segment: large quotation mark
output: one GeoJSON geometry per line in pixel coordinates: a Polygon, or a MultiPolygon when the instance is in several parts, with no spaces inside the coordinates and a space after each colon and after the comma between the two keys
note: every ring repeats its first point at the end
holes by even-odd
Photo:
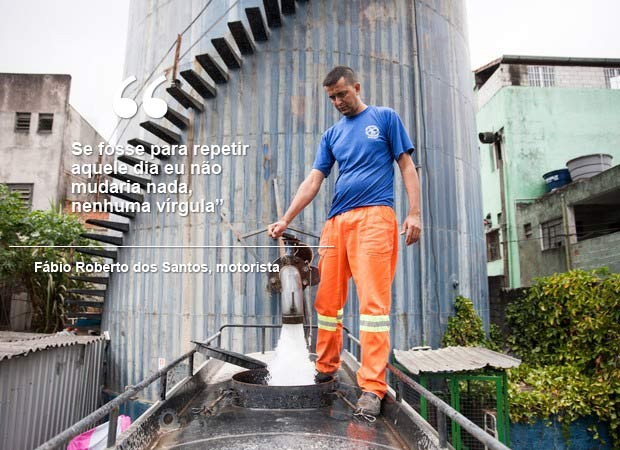
{"type": "MultiPolygon", "coordinates": [[[[154,90],[161,84],[166,81],[166,77],[162,74],[155,80],[146,86],[142,99],[142,105],[145,112],[149,117],[157,119],[163,117],[167,111],[167,105],[165,101],[161,99],[153,97],[154,90]]],[[[138,105],[133,99],[123,97],[123,93],[127,86],[136,81],[136,77],[132,75],[124,80],[122,82],[115,94],[113,100],[113,109],[116,115],[122,118],[131,118],[137,113],[138,105]]]]}
{"type": "Polygon", "coordinates": [[[149,117],[157,119],[162,117],[166,114],[167,110],[167,105],[165,101],[161,99],[152,97],[154,90],[161,84],[166,81],[166,77],[162,74],[154,81],[147,86],[144,93],[143,98],[143,108],[145,112],[149,117]]]}
{"type": "Polygon", "coordinates": [[[116,115],[122,118],[131,118],[136,114],[138,107],[137,103],[132,99],[122,97],[124,91],[127,86],[132,83],[136,81],[136,76],[131,76],[124,80],[123,80],[119,88],[115,93],[113,100],[113,109],[116,115]]]}

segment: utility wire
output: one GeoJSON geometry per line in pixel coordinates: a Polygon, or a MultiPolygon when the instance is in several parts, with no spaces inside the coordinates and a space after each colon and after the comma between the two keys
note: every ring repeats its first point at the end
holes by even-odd
{"type": "Polygon", "coordinates": [[[207,34],[223,19],[225,15],[237,5],[240,2],[237,0],[225,11],[218,17],[215,21],[193,44],[179,57],[180,61],[184,57],[190,52],[192,48],[196,46],[202,39],[207,34]]]}
{"type": "MultiPolygon", "coordinates": [[[[596,221],[588,222],[581,226],[587,226],[587,227],[599,225],[616,225],[620,224],[620,218],[616,220],[604,221],[596,221]]],[[[518,227],[521,225],[526,225],[524,224],[506,224],[507,229],[508,228],[513,228],[518,227]]],[[[540,223],[541,226],[552,221],[545,221],[547,222],[540,223]]],[[[557,218],[559,219],[553,219],[556,220],[561,220],[561,218],[557,218]]],[[[558,225],[562,224],[558,221],[558,225]]]]}
{"type": "Polygon", "coordinates": [[[212,0],[209,0],[203,8],[197,15],[190,23],[180,34],[183,35],[187,32],[200,16],[205,12],[208,7],[212,2],[212,0]]]}
{"type": "MultiPolygon", "coordinates": [[[[581,233],[570,233],[566,234],[564,233],[554,234],[553,238],[560,237],[569,237],[576,236],[582,240],[586,240],[591,236],[595,234],[604,233],[603,235],[612,234],[616,232],[620,231],[620,227],[613,228],[602,229],[590,232],[585,234],[581,233]]],[[[514,243],[530,241],[537,241],[543,239],[542,235],[538,236],[532,236],[528,238],[513,240],[503,240],[499,242],[500,244],[507,243],[514,243]]]]}
{"type": "MultiPolygon", "coordinates": [[[[152,71],[146,79],[140,85],[137,90],[132,99],[136,99],[138,95],[158,69],[159,66],[163,63],[165,59],[175,47],[177,41],[175,39],[169,48],[162,57],[159,61],[154,67],[152,71]]],[[[191,27],[206,10],[209,7],[213,0],[209,0],[199,13],[194,18],[186,27],[186,28],[180,33],[182,37],[191,27]]],[[[122,120],[118,120],[116,125],[110,135],[108,141],[110,141],[121,124],[122,120]]],[[[127,129],[133,117],[128,120],[126,125],[118,138],[117,143],[124,134],[127,129]]],[[[198,39],[201,40],[204,34],[198,39]]]]}

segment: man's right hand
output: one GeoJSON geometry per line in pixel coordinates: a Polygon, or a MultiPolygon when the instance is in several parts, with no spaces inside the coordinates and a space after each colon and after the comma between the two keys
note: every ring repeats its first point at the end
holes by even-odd
{"type": "Polygon", "coordinates": [[[309,204],[319,191],[321,184],[325,176],[319,169],[312,169],[310,173],[301,184],[291,204],[285,214],[276,222],[269,225],[267,229],[269,236],[275,239],[280,238],[292,220],[309,204]]]}
{"type": "Polygon", "coordinates": [[[289,223],[285,220],[284,219],[280,219],[280,220],[272,224],[268,225],[268,232],[269,236],[275,239],[280,238],[286,229],[289,223]]]}

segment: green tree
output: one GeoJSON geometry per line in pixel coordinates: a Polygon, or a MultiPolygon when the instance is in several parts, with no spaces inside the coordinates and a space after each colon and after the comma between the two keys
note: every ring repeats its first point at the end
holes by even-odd
{"type": "Polygon", "coordinates": [[[8,188],[4,185],[0,184],[0,282],[6,282],[14,281],[14,276],[19,270],[21,265],[19,249],[13,248],[10,245],[22,245],[22,236],[25,230],[28,216],[28,212],[17,194],[9,192],[8,188]]]}
{"type": "Polygon", "coordinates": [[[476,312],[471,300],[461,296],[455,298],[454,311],[454,315],[449,318],[447,328],[442,339],[442,346],[486,346],[487,342],[484,331],[482,320],[476,312]]]}
{"type": "Polygon", "coordinates": [[[10,192],[6,186],[0,184],[0,283],[14,291],[25,291],[31,300],[33,308],[33,329],[42,332],[53,332],[62,327],[63,302],[69,275],[62,272],[45,273],[41,271],[35,273],[34,266],[36,262],[66,263],[79,260],[88,261],[92,258],[65,248],[52,248],[48,246],[88,245],[90,241],[79,236],[85,231],[77,216],[63,214],[61,207],[57,205],[46,211],[28,211],[16,194],[10,192]]]}

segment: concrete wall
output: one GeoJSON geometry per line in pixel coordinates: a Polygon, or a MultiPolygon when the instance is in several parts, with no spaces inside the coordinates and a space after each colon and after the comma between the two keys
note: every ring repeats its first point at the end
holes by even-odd
{"type": "MultiPolygon", "coordinates": [[[[509,86],[530,86],[530,82],[528,74],[528,65],[518,64],[499,64],[498,68],[480,88],[477,92],[477,103],[479,111],[498,92],[504,87],[509,86]]],[[[553,66],[554,80],[554,87],[559,88],[576,88],[580,89],[584,88],[607,89],[609,87],[605,74],[606,68],[600,67],[572,66],[553,66]]]]}
{"type": "MultiPolygon", "coordinates": [[[[511,79],[509,70],[510,66],[506,64],[500,64],[498,68],[480,88],[476,93],[476,98],[477,110],[480,110],[488,102],[492,99],[494,95],[504,87],[512,85],[518,85],[518,83],[511,79]]],[[[517,81],[520,77],[516,77],[517,81]]]]}
{"type": "Polygon", "coordinates": [[[572,260],[573,266],[588,270],[604,266],[608,268],[611,272],[620,273],[620,232],[606,235],[582,241],[574,245],[572,255],[572,260]]]}
{"type": "Polygon", "coordinates": [[[520,271],[520,286],[531,286],[535,277],[546,276],[567,271],[568,269],[564,247],[559,247],[542,250],[540,224],[552,219],[562,217],[562,204],[559,196],[554,196],[550,201],[538,202],[532,204],[522,203],[517,204],[517,228],[520,271]],[[523,225],[530,222],[532,229],[532,238],[525,237],[523,225]]]}
{"type": "MultiPolygon", "coordinates": [[[[539,198],[545,191],[545,184],[542,175],[549,171],[564,168],[567,160],[592,153],[608,153],[614,157],[613,163],[620,162],[620,129],[617,125],[620,121],[620,90],[600,89],[550,88],[511,86],[500,89],[477,114],[478,131],[497,131],[504,128],[503,152],[505,171],[504,187],[506,203],[507,236],[500,239],[508,239],[509,275],[509,287],[520,287],[519,232],[516,222],[515,203],[539,198]]],[[[489,153],[491,145],[480,143],[484,214],[490,213],[495,223],[501,208],[498,174],[491,170],[489,153]]],[[[488,266],[489,274],[497,275],[497,267],[488,266]]]]}
{"type": "MultiPolygon", "coordinates": [[[[592,269],[603,266],[607,267],[613,272],[620,272],[620,232],[577,241],[571,210],[578,204],[582,205],[588,202],[597,203],[603,194],[610,198],[620,198],[620,164],[592,178],[572,183],[560,189],[548,194],[529,204],[523,203],[517,204],[517,217],[518,245],[520,260],[520,282],[522,286],[531,286],[534,278],[566,271],[570,268],[592,269]],[[562,196],[566,205],[566,217],[570,241],[563,245],[570,245],[570,265],[566,258],[566,247],[562,247],[542,250],[540,225],[545,222],[563,216],[562,196]],[[533,233],[529,239],[525,236],[523,226],[526,222],[531,224],[533,233]]],[[[610,203],[610,209],[618,206],[610,203]]]]}
{"type": "MultiPolygon", "coordinates": [[[[500,179],[500,173],[496,161],[494,146],[485,144],[478,142],[482,184],[483,210],[483,218],[490,217],[490,224],[487,228],[487,232],[494,230],[499,229],[500,243],[504,240],[497,213],[501,212],[501,198],[499,194],[501,190],[500,179]]],[[[491,106],[477,115],[478,131],[485,130],[500,131],[504,125],[504,119],[508,113],[504,111],[505,104],[499,98],[493,98],[490,102],[491,106]]],[[[500,259],[487,263],[487,271],[489,277],[503,275],[503,261],[500,259]]],[[[500,244],[500,254],[503,254],[503,250],[500,244]]]]}
{"type": "Polygon", "coordinates": [[[620,163],[620,91],[601,89],[520,88],[512,87],[505,89],[502,95],[506,95],[506,109],[509,113],[505,133],[508,139],[505,148],[505,160],[509,167],[509,175],[511,183],[512,200],[535,198],[545,193],[545,185],[542,175],[549,171],[564,168],[568,160],[581,156],[594,153],[608,153],[614,157],[613,165],[620,163]]]}
{"type": "Polygon", "coordinates": [[[589,88],[604,89],[608,88],[605,77],[605,69],[598,67],[558,66],[554,68],[554,81],[556,87],[583,88],[589,88]]]}
{"type": "Polygon", "coordinates": [[[64,199],[68,209],[72,201],[95,201],[96,194],[85,195],[71,194],[71,182],[93,182],[99,179],[95,177],[87,177],[83,175],[72,175],[71,170],[72,164],[80,164],[113,163],[113,156],[107,156],[99,157],[95,155],[89,156],[76,156],[72,154],[71,147],[73,142],[77,142],[94,147],[98,146],[100,142],[105,142],[105,139],[69,104],[68,111],[68,119],[66,122],[64,142],[62,157],[61,170],[62,176],[59,182],[59,191],[64,199]]]}
{"type": "MultiPolygon", "coordinates": [[[[0,150],[3,159],[0,168],[0,183],[33,184],[32,209],[47,209],[54,203],[74,199],[70,194],[70,181],[86,177],[73,177],[70,172],[72,163],[98,163],[97,155],[76,157],[71,154],[71,143],[75,141],[94,146],[105,140],[96,131],[68,102],[71,80],[70,75],[10,74],[0,74],[0,150]],[[31,119],[29,131],[15,131],[16,112],[31,112],[31,119]],[[52,132],[38,132],[39,113],[53,113],[52,132]]],[[[80,196],[80,201],[88,200],[86,196],[80,196]]],[[[111,162],[112,158],[107,158],[105,162],[111,162]]]]}
{"type": "Polygon", "coordinates": [[[71,77],[66,75],[0,74],[0,146],[3,162],[0,166],[0,183],[34,183],[32,208],[37,209],[47,209],[59,196],[59,182],[61,162],[61,153],[64,137],[64,128],[66,123],[71,77]],[[54,113],[52,132],[41,133],[37,131],[39,113],[54,113]],[[31,112],[30,131],[15,131],[16,112],[31,112]]]}

